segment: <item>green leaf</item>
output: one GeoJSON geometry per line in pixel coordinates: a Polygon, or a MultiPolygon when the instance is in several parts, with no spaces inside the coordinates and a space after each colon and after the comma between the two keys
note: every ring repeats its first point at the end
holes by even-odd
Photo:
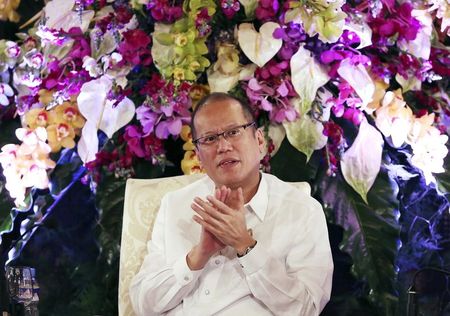
{"type": "Polygon", "coordinates": [[[305,181],[309,182],[316,177],[319,159],[311,159],[308,164],[305,156],[299,153],[297,149],[292,146],[286,138],[285,138],[275,156],[271,158],[270,162],[271,168],[271,172],[282,180],[290,182],[305,181]],[[286,163],[286,157],[289,157],[289,163],[286,163]]]}
{"type": "Polygon", "coordinates": [[[344,181],[340,175],[334,178],[327,177],[324,173],[320,182],[320,196],[325,206],[333,209],[335,223],[344,227],[345,233],[341,248],[351,255],[354,263],[353,272],[358,279],[367,284],[368,289],[367,294],[372,303],[377,304],[380,315],[393,315],[396,304],[394,279],[395,275],[394,262],[397,251],[397,245],[400,229],[395,219],[394,212],[398,207],[395,192],[396,185],[391,182],[387,174],[383,172],[377,178],[368,196],[368,205],[363,203],[355,191],[348,185],[344,181]]]}

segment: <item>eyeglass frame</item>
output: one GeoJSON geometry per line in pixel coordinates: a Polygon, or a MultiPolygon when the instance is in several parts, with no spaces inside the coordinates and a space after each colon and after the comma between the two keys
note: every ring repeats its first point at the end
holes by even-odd
{"type": "MultiPolygon", "coordinates": [[[[254,126],[256,126],[256,122],[254,121],[252,122],[230,128],[220,133],[217,133],[199,137],[192,141],[192,143],[197,147],[204,145],[202,146],[208,146],[212,145],[217,144],[221,135],[225,140],[229,141],[229,137],[232,138],[234,137],[226,136],[226,134],[234,130],[243,128],[245,132],[247,128],[254,126]],[[199,142],[199,141],[204,138],[208,138],[209,137],[216,137],[216,140],[208,144],[209,143],[205,143],[199,142]]],[[[240,133],[238,136],[242,135],[244,133],[240,133]]]]}

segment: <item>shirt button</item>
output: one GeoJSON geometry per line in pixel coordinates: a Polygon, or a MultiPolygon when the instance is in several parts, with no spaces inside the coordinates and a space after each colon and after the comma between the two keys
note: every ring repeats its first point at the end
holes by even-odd
{"type": "Polygon", "coordinates": [[[216,265],[218,265],[222,262],[218,259],[216,259],[215,262],[216,265]]]}
{"type": "Polygon", "coordinates": [[[210,293],[210,292],[207,288],[205,291],[205,295],[209,295],[210,293]]]}
{"type": "Polygon", "coordinates": [[[185,276],[184,279],[185,281],[189,281],[189,277],[187,276],[185,276]]]}

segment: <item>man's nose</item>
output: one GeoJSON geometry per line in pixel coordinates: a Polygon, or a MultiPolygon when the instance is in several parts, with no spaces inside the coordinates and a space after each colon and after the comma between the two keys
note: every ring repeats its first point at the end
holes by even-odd
{"type": "Polygon", "coordinates": [[[217,148],[218,152],[223,152],[231,150],[232,146],[231,142],[223,135],[220,135],[217,141],[217,148]]]}

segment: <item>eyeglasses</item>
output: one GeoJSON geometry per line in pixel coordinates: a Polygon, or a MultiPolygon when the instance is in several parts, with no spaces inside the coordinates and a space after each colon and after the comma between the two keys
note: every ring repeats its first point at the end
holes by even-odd
{"type": "Polygon", "coordinates": [[[256,122],[253,122],[234,127],[217,134],[213,134],[197,138],[197,139],[193,140],[193,142],[197,147],[198,145],[205,146],[210,146],[217,143],[219,140],[220,136],[222,136],[227,140],[237,138],[241,135],[242,135],[243,131],[249,127],[253,126],[257,123],[256,122]]]}

